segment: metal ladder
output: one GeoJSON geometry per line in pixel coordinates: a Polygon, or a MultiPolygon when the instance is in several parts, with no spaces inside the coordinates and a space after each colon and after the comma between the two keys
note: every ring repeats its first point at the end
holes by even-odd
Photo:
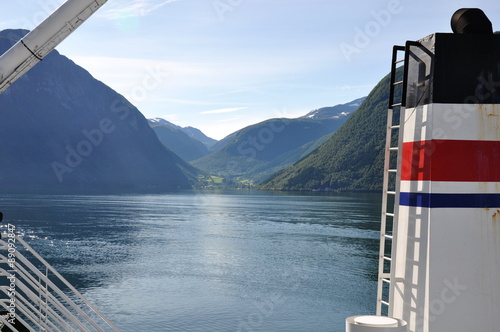
{"type": "Polygon", "coordinates": [[[390,83],[389,104],[387,116],[386,138],[382,203],[379,260],[376,315],[388,315],[390,303],[389,298],[389,292],[391,280],[391,269],[392,257],[390,253],[392,246],[393,237],[392,232],[392,225],[397,222],[397,211],[395,211],[397,196],[399,189],[398,179],[399,177],[399,171],[395,161],[397,160],[400,148],[400,139],[397,146],[393,146],[392,139],[397,130],[401,136],[402,131],[399,114],[403,114],[404,102],[404,78],[396,82],[398,66],[403,65],[407,62],[405,46],[394,46],[392,57],[390,83]],[[396,90],[398,87],[403,91],[399,102],[395,101],[396,97],[396,90]],[[400,52],[404,52],[404,57],[401,59],[398,58],[400,52]]]}

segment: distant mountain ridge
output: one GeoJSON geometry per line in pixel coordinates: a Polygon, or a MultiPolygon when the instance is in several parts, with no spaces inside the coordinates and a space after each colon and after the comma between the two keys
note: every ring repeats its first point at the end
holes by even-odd
{"type": "Polygon", "coordinates": [[[330,133],[331,129],[318,121],[306,119],[271,119],[245,128],[233,134],[223,147],[209,155],[194,161],[193,165],[211,174],[223,177],[228,180],[250,180],[257,183],[288,164],[301,157],[316,140],[330,133]]]}
{"type": "MultiPolygon", "coordinates": [[[[260,189],[271,190],[301,190],[348,191],[380,191],[382,188],[387,112],[389,93],[389,75],[386,75],[374,88],[359,107],[339,130],[335,132],[327,142],[291,166],[276,173],[268,179],[262,182],[260,189]]],[[[402,79],[402,69],[397,72],[398,80],[402,79]]],[[[393,140],[397,141],[397,137],[393,135],[393,140]]],[[[396,90],[397,94],[402,92],[396,90]]]]}
{"type": "MultiPolygon", "coordinates": [[[[92,77],[88,72],[54,50],[41,62],[3,93],[0,98],[0,192],[53,192],[108,191],[113,192],[147,190],[168,190],[191,187],[196,179],[198,171],[162,145],[142,114],[122,96],[92,77]]],[[[0,32],[0,54],[4,52],[28,31],[22,30],[5,30],[0,32]]]]}
{"type": "Polygon", "coordinates": [[[231,134],[213,146],[215,152],[192,162],[194,166],[209,173],[225,178],[230,183],[245,181],[255,184],[259,183],[278,171],[292,164],[303,157],[326,141],[349,117],[354,109],[353,105],[348,107],[349,113],[346,108],[340,109],[341,104],[335,107],[335,114],[327,117],[324,112],[316,118],[304,116],[296,119],[271,119],[244,128],[231,134]]]}
{"type": "Polygon", "coordinates": [[[357,110],[362,103],[367,97],[362,97],[345,104],[340,104],[335,106],[327,107],[320,108],[312,111],[301,117],[301,118],[316,119],[337,119],[350,114],[357,110]]]}
{"type": "Polygon", "coordinates": [[[203,143],[207,148],[211,148],[215,144],[218,142],[218,141],[205,135],[202,131],[196,128],[190,126],[184,127],[179,126],[172,123],[162,118],[150,118],[148,120],[151,125],[164,125],[172,127],[180,130],[185,133],[189,136],[203,143]]]}
{"type": "Polygon", "coordinates": [[[170,122],[162,118],[151,118],[147,120],[152,124],[165,125],[169,125],[177,127],[181,128],[178,126],[177,126],[170,122]]]}
{"type": "Polygon", "coordinates": [[[198,140],[204,144],[210,149],[214,146],[213,145],[217,143],[218,141],[205,135],[202,131],[196,128],[189,126],[188,127],[184,127],[182,128],[184,132],[188,134],[189,136],[198,140]]]}
{"type": "Polygon", "coordinates": [[[195,136],[199,137],[209,144],[212,143],[213,139],[209,138],[200,131],[191,127],[186,131],[186,129],[176,125],[162,118],[156,118],[152,119],[148,119],[149,125],[155,132],[159,140],[168,148],[187,161],[198,159],[209,154],[210,152],[206,144],[194,137],[195,136]]]}

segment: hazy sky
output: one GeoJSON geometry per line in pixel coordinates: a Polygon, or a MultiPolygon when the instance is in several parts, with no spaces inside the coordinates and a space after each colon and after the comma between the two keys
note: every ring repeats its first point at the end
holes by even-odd
{"type": "MultiPolygon", "coordinates": [[[[368,94],[377,82],[389,71],[392,46],[424,37],[434,32],[450,32],[450,19],[455,10],[464,7],[478,7],[484,10],[492,22],[495,30],[500,30],[500,2],[496,0],[461,1],[417,0],[207,0],[110,0],[96,14],[58,47],[59,51],[86,69],[95,77],[127,97],[147,118],[162,117],[178,125],[197,127],[213,138],[219,139],[245,126],[273,117],[297,117],[317,108],[345,103],[368,94]]],[[[0,28],[34,28],[64,0],[19,0],[2,2],[0,13],[0,28]]]]}

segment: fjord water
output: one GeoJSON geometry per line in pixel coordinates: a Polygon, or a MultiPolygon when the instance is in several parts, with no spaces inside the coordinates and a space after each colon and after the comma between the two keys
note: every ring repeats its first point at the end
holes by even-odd
{"type": "Polygon", "coordinates": [[[29,244],[73,284],[124,332],[175,331],[345,331],[344,318],[353,315],[374,313],[375,306],[380,204],[380,194],[295,194],[239,191],[206,192],[186,191],[185,192],[153,195],[100,195],[96,196],[16,195],[0,197],[0,207],[6,221],[15,224],[29,244]]]}

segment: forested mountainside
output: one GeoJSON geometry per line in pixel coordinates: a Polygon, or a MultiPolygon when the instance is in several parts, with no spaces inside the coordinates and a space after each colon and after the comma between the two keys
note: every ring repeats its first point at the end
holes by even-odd
{"type": "MultiPolygon", "coordinates": [[[[317,149],[293,165],[275,174],[261,184],[261,189],[274,190],[309,190],[362,191],[378,191],[382,189],[385,139],[390,80],[390,76],[386,75],[375,87],[361,105],[339,130],[334,133],[330,139],[317,149]]],[[[399,70],[397,74],[401,79],[403,71],[399,70]]]]}

